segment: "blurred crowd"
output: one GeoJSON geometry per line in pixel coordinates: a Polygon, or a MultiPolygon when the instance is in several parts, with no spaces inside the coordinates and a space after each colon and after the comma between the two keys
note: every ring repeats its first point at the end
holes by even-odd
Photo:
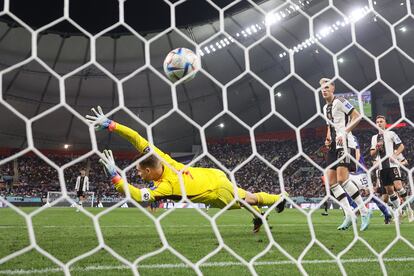
{"type": "MultiPolygon", "coordinates": [[[[197,162],[194,166],[217,168],[225,170],[231,180],[235,180],[239,186],[251,192],[264,191],[272,193],[280,193],[282,182],[286,191],[292,196],[317,197],[325,195],[325,188],[322,183],[321,177],[323,174],[318,167],[325,168],[325,162],[324,155],[326,151],[323,138],[303,140],[300,144],[303,154],[298,154],[298,145],[297,140],[257,142],[255,146],[257,152],[253,153],[252,144],[240,144],[216,143],[208,145],[209,154],[197,162]]],[[[16,159],[0,166],[0,196],[46,197],[48,191],[60,191],[61,189],[58,172],[54,167],[32,153],[16,159]]],[[[120,196],[109,180],[101,165],[98,161],[99,157],[93,155],[65,168],[63,174],[64,184],[68,191],[73,191],[80,170],[85,169],[89,178],[91,191],[95,192],[95,196],[116,198],[120,196]]],[[[127,172],[127,180],[140,188],[146,185],[138,176],[135,167],[130,159],[117,159],[117,164],[121,169],[130,168],[127,172]]],[[[405,145],[404,155],[410,163],[414,152],[414,143],[412,143],[414,131],[406,129],[396,131],[405,145]]],[[[372,163],[369,153],[371,138],[374,132],[370,131],[357,132],[353,133],[358,137],[363,154],[369,167],[372,163]]],[[[59,167],[73,161],[78,156],[45,155],[59,167]]],[[[6,157],[0,155],[1,160],[6,157]]]]}

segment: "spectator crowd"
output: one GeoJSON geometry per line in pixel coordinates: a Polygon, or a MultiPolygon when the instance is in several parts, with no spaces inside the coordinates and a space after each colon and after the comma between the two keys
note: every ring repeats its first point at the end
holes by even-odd
{"type": "MultiPolygon", "coordinates": [[[[262,191],[273,193],[280,193],[282,180],[287,192],[292,196],[317,197],[325,195],[325,189],[321,180],[322,172],[318,167],[323,169],[325,165],[323,139],[319,138],[302,140],[301,145],[303,153],[298,154],[298,144],[296,140],[256,142],[257,153],[253,155],[252,144],[222,143],[218,142],[208,145],[209,156],[205,156],[193,166],[198,166],[225,169],[227,173],[234,173],[234,178],[239,186],[251,192],[262,191]]],[[[48,191],[61,191],[58,171],[32,152],[0,166],[0,196],[46,197],[48,191]],[[5,176],[13,176],[13,185],[8,185],[5,180],[5,176]]],[[[113,187],[98,160],[99,156],[93,155],[82,160],[64,169],[63,176],[67,191],[73,191],[80,169],[86,169],[90,182],[90,190],[95,192],[96,196],[118,198],[119,194],[113,187]]],[[[117,166],[123,169],[129,167],[127,174],[128,181],[139,187],[147,185],[138,177],[135,166],[130,166],[134,160],[117,158],[117,166]]],[[[372,166],[372,159],[369,155],[370,141],[374,131],[354,131],[359,140],[362,152],[367,162],[368,167],[372,166]]],[[[403,153],[410,163],[414,150],[414,143],[411,143],[414,131],[407,129],[396,130],[406,148],[403,153]]],[[[58,166],[65,165],[78,156],[45,155],[58,166]]],[[[1,160],[6,157],[0,156],[1,160]]]]}

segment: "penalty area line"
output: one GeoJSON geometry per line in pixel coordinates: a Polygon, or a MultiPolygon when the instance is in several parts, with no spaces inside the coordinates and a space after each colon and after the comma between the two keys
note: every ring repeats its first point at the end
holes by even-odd
{"type": "MultiPolygon", "coordinates": [[[[25,270],[21,269],[17,270],[0,270],[0,275],[28,275],[33,274],[56,273],[61,273],[63,270],[60,268],[45,268],[43,269],[37,269],[25,270]]],[[[71,268],[70,271],[77,272],[81,272],[101,270],[126,270],[131,268],[123,265],[113,266],[97,266],[75,267],[71,268]]],[[[166,269],[185,268],[189,268],[189,266],[180,262],[179,264],[160,264],[142,265],[138,265],[138,269],[166,269]]],[[[203,267],[220,267],[241,266],[245,266],[239,262],[209,262],[201,265],[203,267]]],[[[255,262],[254,265],[257,266],[284,265],[291,265],[295,263],[287,259],[286,261],[269,261],[255,262]]],[[[378,262],[378,260],[373,258],[361,258],[357,259],[344,259],[340,261],[343,263],[355,263],[378,262]]],[[[384,262],[409,262],[414,261],[414,257],[404,257],[400,258],[383,258],[384,262]]],[[[336,263],[336,260],[303,260],[301,264],[319,264],[336,263]]]]}

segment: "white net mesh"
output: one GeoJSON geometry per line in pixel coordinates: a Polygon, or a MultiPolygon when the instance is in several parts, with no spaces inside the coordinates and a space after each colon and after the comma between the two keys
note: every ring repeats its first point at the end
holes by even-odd
{"type": "MultiPolygon", "coordinates": [[[[271,172],[277,175],[281,191],[286,191],[283,173],[296,158],[303,158],[321,173],[325,170],[304,153],[301,138],[303,129],[314,120],[323,117],[318,90],[309,82],[317,82],[317,79],[306,79],[296,71],[301,65],[301,51],[315,44],[333,59],[333,80],[341,82],[351,91],[358,95],[360,111],[364,109],[361,91],[367,90],[374,82],[379,83],[399,99],[401,118],[394,125],[403,121],[413,125],[407,118],[404,107],[404,98],[410,91],[409,87],[400,93],[383,80],[379,64],[390,51],[395,50],[412,64],[414,59],[399,47],[396,37],[396,29],[405,19],[412,18],[411,1],[400,1],[405,13],[400,19],[391,23],[374,9],[377,1],[369,1],[349,16],[336,6],[334,1],[325,1],[326,5],[321,10],[310,13],[302,11],[302,6],[308,5],[310,1],[287,1],[276,7],[264,9],[253,1],[246,1],[258,16],[265,20],[255,23],[250,22],[247,28],[242,30],[225,24],[228,20],[225,13],[241,1],[235,1],[224,7],[220,7],[213,1],[205,0],[220,13],[220,22],[214,25],[214,35],[198,44],[193,41],[176,26],[175,8],[187,0],[178,1],[173,4],[167,1],[171,11],[171,27],[153,36],[143,37],[124,21],[124,0],[119,0],[119,18],[118,22],[94,35],[92,35],[70,17],[69,9],[70,1],[64,0],[64,16],[36,30],[29,26],[10,11],[10,0],[5,0],[2,15],[7,15],[31,32],[31,53],[26,59],[5,69],[0,72],[1,80],[5,74],[32,61],[39,63],[58,81],[60,96],[59,103],[30,119],[26,118],[14,107],[2,98],[0,102],[26,123],[28,148],[2,160],[0,164],[4,164],[31,151],[42,158],[48,165],[58,171],[61,194],[59,200],[50,201],[52,206],[64,201],[74,204],[75,202],[68,192],[64,178],[64,170],[77,163],[81,160],[94,154],[100,155],[93,126],[89,126],[89,133],[92,140],[92,151],[75,159],[60,167],[54,163],[35,147],[32,127],[37,120],[63,107],[79,120],[86,122],[83,117],[66,102],[65,81],[92,65],[106,74],[117,86],[119,105],[106,115],[110,116],[122,110],[146,128],[149,142],[154,143],[153,129],[164,120],[174,113],[178,114],[194,128],[199,129],[202,152],[188,165],[192,165],[206,157],[210,159],[230,176],[231,181],[236,185],[236,173],[251,161],[258,162],[269,168],[271,172]],[[196,122],[180,109],[177,88],[182,82],[171,84],[172,96],[172,108],[148,124],[128,109],[126,105],[123,85],[139,73],[149,69],[152,73],[167,82],[166,77],[156,69],[151,61],[150,48],[153,43],[171,31],[180,35],[186,43],[191,44],[204,62],[199,71],[221,90],[223,110],[202,125],[196,122]],[[90,61],[62,76],[58,74],[38,56],[38,37],[40,33],[64,20],[76,27],[90,40],[90,61]],[[96,42],[101,35],[121,25],[144,43],[145,65],[120,79],[97,61],[96,42]],[[206,132],[210,125],[224,114],[248,131],[251,145],[251,152],[245,160],[236,165],[230,170],[208,151],[206,132]],[[255,130],[270,118],[275,118],[292,129],[297,140],[298,153],[279,167],[263,156],[257,144],[255,130]],[[243,79],[247,74],[259,83],[270,96],[270,112],[257,121],[247,123],[234,114],[228,94],[232,85],[243,79]],[[295,125],[278,111],[275,89],[293,77],[305,88],[313,92],[316,104],[315,114],[295,125]],[[376,20],[381,20],[390,30],[392,39],[390,47],[375,55],[363,47],[358,41],[355,24],[367,14],[375,16],[376,20]],[[342,76],[339,64],[344,61],[342,57],[352,47],[356,47],[359,52],[373,60],[375,74],[367,86],[354,87],[352,82],[342,76]],[[273,42],[277,47],[276,57],[289,60],[287,70],[269,85],[269,76],[259,76],[253,62],[254,47],[267,40],[273,42]],[[213,74],[207,70],[208,56],[230,45],[234,44],[240,49],[241,65],[238,72],[228,80],[213,74]],[[309,37],[298,45],[288,41],[279,41],[271,32],[271,24],[280,21],[291,13],[297,13],[309,23],[309,37]],[[325,37],[345,26],[350,26],[351,42],[346,42],[342,49],[334,51],[321,42],[325,37]],[[335,13],[342,19],[316,33],[313,28],[319,16],[329,11],[335,13]],[[261,31],[263,35],[260,39],[249,39],[252,35],[261,31]]],[[[306,211],[290,199],[289,203],[305,217],[308,224],[311,239],[297,259],[276,241],[265,218],[264,229],[269,242],[264,250],[251,259],[244,259],[224,241],[217,223],[218,218],[227,211],[231,204],[211,217],[197,207],[195,211],[208,221],[218,242],[216,249],[194,263],[174,248],[167,239],[161,223],[174,209],[169,210],[156,218],[145,212],[143,207],[132,200],[128,192],[124,200],[96,215],[84,209],[80,211],[92,220],[98,244],[95,248],[64,263],[40,247],[36,238],[32,218],[50,207],[45,206],[27,214],[0,196],[0,202],[12,209],[24,219],[29,233],[30,245],[0,259],[0,265],[34,249],[57,265],[59,269],[53,268],[46,270],[29,270],[25,273],[43,273],[62,271],[66,274],[71,274],[71,266],[103,249],[126,266],[113,266],[112,269],[130,268],[134,275],[138,275],[141,268],[146,268],[141,262],[162,252],[169,252],[181,260],[182,264],[148,265],[153,268],[177,268],[190,267],[196,274],[201,275],[203,266],[224,266],[239,265],[247,267],[252,275],[258,275],[257,267],[261,265],[282,265],[286,263],[295,265],[301,274],[305,275],[309,273],[304,266],[311,263],[324,264],[337,264],[341,274],[348,274],[344,266],[348,262],[379,262],[383,275],[387,275],[385,254],[400,240],[413,251],[414,245],[400,233],[400,225],[396,222],[396,237],[383,251],[377,251],[364,239],[353,224],[354,237],[345,249],[335,254],[323,243],[317,237],[312,219],[315,210],[306,211]],[[126,202],[134,205],[148,217],[149,221],[154,223],[162,244],[161,248],[140,256],[133,262],[129,261],[106,244],[99,220],[104,216],[126,202]],[[358,243],[365,245],[376,259],[363,258],[348,260],[342,258],[358,243]],[[314,246],[319,246],[332,260],[306,260],[305,256],[314,246]],[[263,262],[258,260],[275,248],[286,257],[287,261],[263,262]],[[238,262],[207,262],[222,250],[234,257],[238,262]]],[[[127,180],[126,173],[137,164],[138,160],[122,170],[122,177],[127,180]]],[[[408,171],[409,186],[413,189],[412,169],[408,171]]],[[[253,210],[247,203],[237,197],[232,203],[239,201],[247,208],[253,210]]],[[[184,193],[180,203],[192,204],[184,193]]],[[[365,121],[375,127],[368,117],[362,112],[365,121]]],[[[264,216],[268,216],[273,209],[269,208],[264,216]]],[[[16,271],[8,270],[0,273],[16,273],[16,271]]],[[[324,200],[328,199],[339,203],[329,195],[324,200]]],[[[395,261],[414,261],[403,258],[395,261]]],[[[372,194],[372,182],[370,188],[372,194]]]]}

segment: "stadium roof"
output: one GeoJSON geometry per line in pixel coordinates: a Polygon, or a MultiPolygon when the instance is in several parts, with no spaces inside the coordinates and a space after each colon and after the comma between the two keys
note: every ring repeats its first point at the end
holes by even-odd
{"type": "MultiPolygon", "coordinates": [[[[270,98],[274,97],[276,110],[297,127],[316,113],[315,91],[322,76],[334,76],[334,59],[325,49],[337,53],[352,43],[351,24],[340,26],[344,18],[338,11],[351,16],[353,11],[367,6],[367,1],[335,1],[336,9],[328,8],[313,20],[313,32],[319,34],[332,25],[333,31],[319,40],[323,47],[315,43],[304,43],[310,38],[309,21],[303,14],[312,16],[324,9],[329,1],[291,1],[299,5],[300,11],[282,1],[253,1],[267,13],[278,14],[285,13],[284,17],[270,26],[270,32],[285,48],[268,37],[249,50],[250,67],[259,81],[246,71],[245,55],[239,44],[247,47],[263,38],[266,16],[245,0],[226,9],[224,13],[224,27],[228,35],[217,35],[220,29],[217,10],[206,2],[193,0],[176,6],[177,25],[181,33],[171,31],[149,43],[152,69],[144,69],[119,86],[106,73],[93,65],[78,71],[73,70],[91,60],[91,47],[87,36],[69,22],[62,22],[41,32],[38,37],[38,57],[61,76],[73,72],[62,84],[37,61],[31,61],[2,76],[2,95],[4,100],[28,118],[32,118],[58,104],[64,91],[66,102],[80,115],[88,114],[91,107],[100,105],[107,111],[119,105],[119,87],[123,89],[125,105],[133,115],[149,125],[168,112],[173,106],[171,87],[154,70],[161,74],[163,58],[170,50],[179,47],[196,48],[190,41],[199,42],[203,53],[202,66],[211,76],[199,72],[195,79],[177,86],[178,108],[202,127],[223,109],[223,97],[227,95],[228,108],[248,126],[253,126],[271,111],[270,98]],[[282,81],[291,71],[289,56],[283,54],[301,44],[307,46],[294,53],[294,67],[301,80],[294,76],[282,81]],[[242,74],[242,78],[223,89],[218,84],[225,85],[242,74]],[[222,44],[229,34],[237,43],[222,44]],[[245,29],[257,25],[256,31],[245,29]]],[[[413,41],[414,19],[409,17],[399,22],[408,12],[402,1],[378,1],[373,7],[378,16],[370,10],[355,22],[355,38],[357,42],[337,57],[340,76],[349,84],[337,80],[337,91],[351,92],[351,84],[357,91],[372,90],[374,112],[385,113],[390,103],[398,103],[398,99],[387,86],[402,94],[414,85],[414,63],[408,59],[414,57],[413,41]],[[402,51],[394,49],[379,59],[380,75],[386,85],[378,83],[373,60],[367,53],[377,57],[390,48],[393,40],[390,29],[382,18],[395,25],[396,42],[402,51]]],[[[118,79],[123,79],[145,64],[145,44],[127,28],[119,27],[105,33],[96,40],[96,61],[118,79]]],[[[87,126],[63,107],[32,123],[36,146],[53,149],[69,143],[76,149],[91,147],[87,126]]],[[[125,22],[144,39],[150,40],[169,27],[169,6],[163,1],[129,1],[125,2],[125,22]]],[[[5,69],[31,56],[31,34],[11,17],[3,14],[0,18],[0,69],[5,69]]],[[[170,151],[191,151],[191,145],[200,143],[198,130],[177,113],[173,113],[153,128],[155,143],[170,151]]],[[[117,1],[78,1],[70,1],[70,14],[74,21],[94,35],[117,22],[118,10],[117,1]]],[[[14,1],[10,5],[10,11],[36,30],[63,15],[63,1],[14,1]]],[[[4,147],[26,147],[24,123],[0,104],[0,144],[4,147]]],[[[206,130],[207,137],[249,134],[247,130],[226,114],[211,123],[206,130]]],[[[97,136],[101,147],[124,148],[126,143],[116,137],[102,133],[97,136]]],[[[271,119],[257,128],[257,132],[269,132],[289,128],[279,119],[271,119]]],[[[136,122],[125,111],[115,113],[114,119],[144,132],[144,127],[136,122]]],[[[222,7],[233,1],[211,1],[222,7]]],[[[413,98],[413,92],[406,95],[413,98]]]]}

